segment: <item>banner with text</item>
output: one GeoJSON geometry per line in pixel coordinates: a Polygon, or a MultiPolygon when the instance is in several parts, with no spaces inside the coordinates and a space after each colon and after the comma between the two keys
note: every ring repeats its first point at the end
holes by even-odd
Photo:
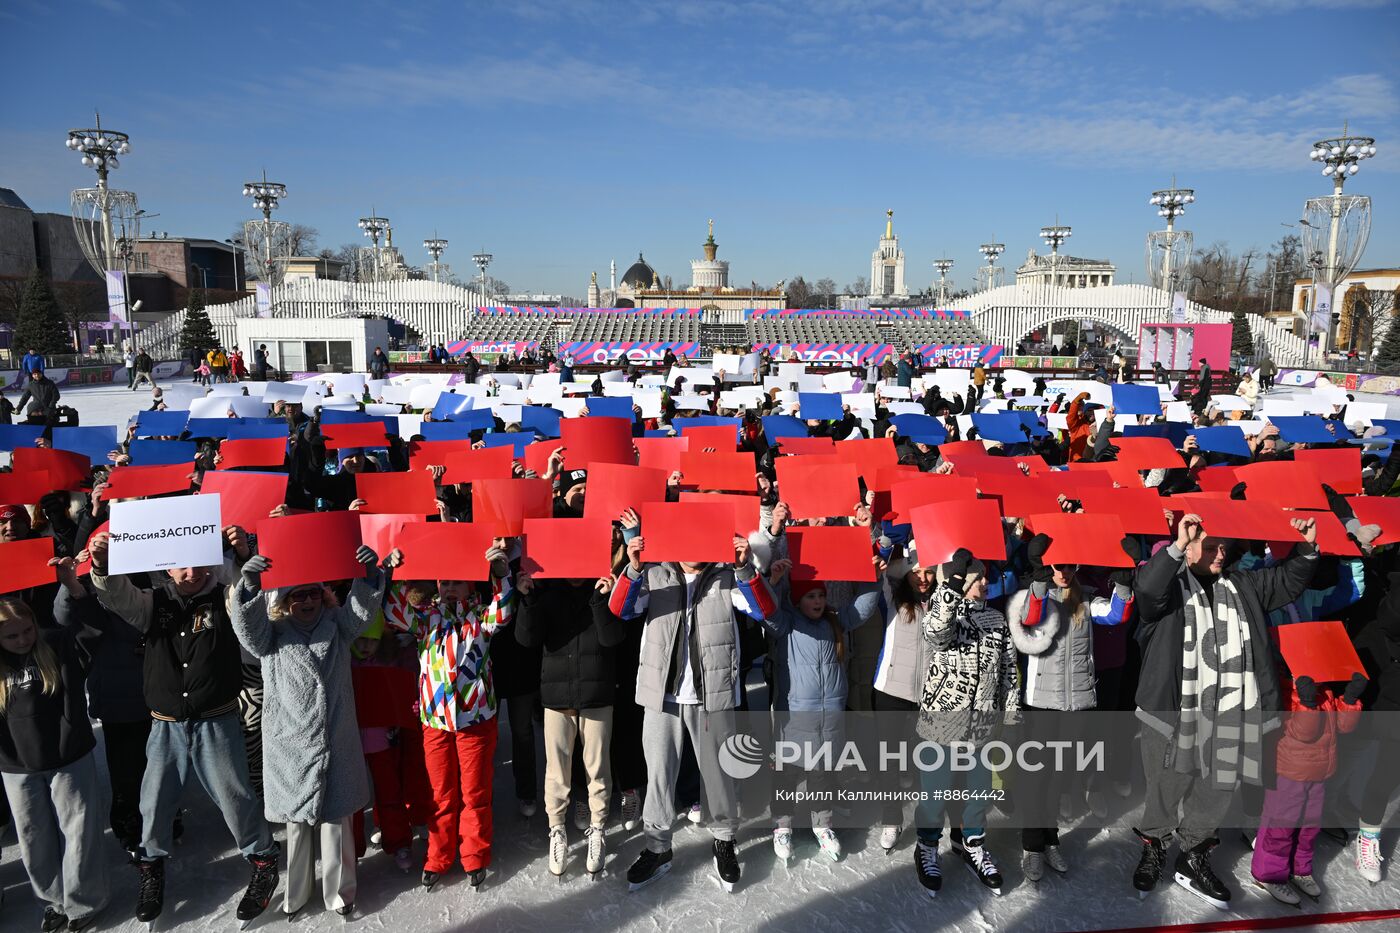
{"type": "Polygon", "coordinates": [[[105,274],[105,278],[110,322],[126,323],[128,319],[127,306],[126,278],[124,272],[108,270],[105,274]]]}
{"type": "Polygon", "coordinates": [[[499,341],[476,339],[465,339],[445,344],[445,349],[455,357],[470,352],[479,357],[485,355],[523,355],[528,351],[538,351],[540,345],[539,341],[499,341]]]}
{"type": "Polygon", "coordinates": [[[118,502],[111,504],[109,572],[113,575],[191,567],[214,567],[223,563],[223,540],[219,494],[200,495],[118,502]]]}
{"type": "Polygon", "coordinates": [[[768,342],[754,344],[753,349],[757,351],[767,350],[775,360],[785,361],[791,352],[795,352],[801,361],[811,363],[826,363],[844,365],[863,365],[882,362],[893,350],[891,345],[884,343],[789,343],[768,342]]]}
{"type": "Polygon", "coordinates": [[[986,367],[1002,366],[1003,347],[995,345],[966,345],[924,344],[913,347],[921,356],[925,366],[954,367],[973,368],[979,361],[986,367]]]}
{"type": "Polygon", "coordinates": [[[606,342],[586,341],[560,342],[556,354],[561,358],[571,358],[575,364],[604,363],[622,358],[639,361],[661,361],[668,349],[678,357],[697,358],[700,352],[700,343],[693,341],[616,341],[606,342]]]}

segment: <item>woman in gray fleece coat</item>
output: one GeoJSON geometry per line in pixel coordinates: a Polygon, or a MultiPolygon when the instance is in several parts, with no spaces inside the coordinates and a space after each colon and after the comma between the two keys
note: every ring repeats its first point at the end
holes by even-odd
{"type": "Polygon", "coordinates": [[[369,625],[382,602],[385,580],[374,551],[362,545],[355,555],[368,572],[352,584],[345,607],[328,604],[324,585],[312,583],[263,592],[260,575],[272,565],[269,559],[257,554],[246,563],[228,601],[232,625],[244,650],[261,661],[264,687],[263,733],[265,810],[268,821],[286,823],[288,864],[284,911],[290,918],[310,899],[319,841],[324,905],[349,916],[356,893],[356,864],[351,817],[369,803],[370,791],[359,735],[350,671],[350,647],[357,635],[369,625]]]}

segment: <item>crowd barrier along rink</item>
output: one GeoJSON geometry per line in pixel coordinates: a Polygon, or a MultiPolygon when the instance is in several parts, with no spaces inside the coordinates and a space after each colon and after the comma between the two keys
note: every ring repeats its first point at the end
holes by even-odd
{"type": "MultiPolygon", "coordinates": [[[[126,381],[126,369],[125,365],[103,364],[94,364],[71,367],[49,367],[44,370],[46,377],[62,388],[119,384],[124,385],[126,381]]],[[[157,381],[168,380],[189,373],[189,364],[182,361],[163,361],[155,364],[152,375],[157,381]]],[[[22,390],[24,381],[19,370],[0,370],[0,388],[7,390],[22,390]]]]}
{"type": "Polygon", "coordinates": [[[1327,926],[1351,923],[1400,920],[1400,909],[1349,911],[1318,913],[1301,912],[1292,916],[1241,919],[1168,925],[1152,925],[1095,930],[1094,933],[1142,933],[1149,930],[1159,933],[1227,933],[1231,931],[1248,931],[1286,929],[1308,926],[1327,926]]]}

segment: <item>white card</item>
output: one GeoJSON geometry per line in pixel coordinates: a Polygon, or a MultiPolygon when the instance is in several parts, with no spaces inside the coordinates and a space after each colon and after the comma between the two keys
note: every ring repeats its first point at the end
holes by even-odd
{"type": "Polygon", "coordinates": [[[223,540],[219,494],[210,494],[116,502],[110,505],[110,544],[107,570],[114,575],[188,567],[217,567],[223,564],[223,540]]]}

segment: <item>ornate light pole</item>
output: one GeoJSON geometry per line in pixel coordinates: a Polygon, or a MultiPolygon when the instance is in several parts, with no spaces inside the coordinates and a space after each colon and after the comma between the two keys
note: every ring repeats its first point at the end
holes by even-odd
{"type": "Polygon", "coordinates": [[[392,228],[389,219],[378,216],[372,212],[370,216],[359,218],[358,225],[364,236],[370,238],[373,244],[371,248],[363,248],[359,251],[361,257],[359,265],[362,271],[368,266],[369,281],[375,282],[380,281],[384,273],[380,242],[381,237],[385,237],[392,228]]]}
{"type": "Polygon", "coordinates": [[[1319,357],[1324,361],[1329,347],[1333,320],[1332,307],[1335,290],[1355,266],[1364,251],[1371,225],[1371,203],[1369,197],[1343,194],[1345,180],[1359,171],[1359,163],[1377,154],[1374,138],[1349,135],[1345,127],[1342,136],[1315,142],[1309,158],[1323,165],[1322,174],[1332,179],[1334,188],[1331,197],[1306,200],[1302,236],[1305,253],[1321,260],[1315,272],[1310,330],[1317,332],[1319,357]]]}
{"type": "Polygon", "coordinates": [[[432,278],[435,283],[439,281],[440,267],[440,258],[448,245],[448,240],[437,237],[435,233],[433,238],[427,239],[423,242],[424,247],[432,257],[432,278]]]}
{"type": "Polygon", "coordinates": [[[932,263],[939,275],[938,288],[939,292],[938,307],[943,309],[946,305],[947,299],[947,284],[946,280],[947,274],[954,265],[954,260],[946,258],[939,258],[932,263]]]}
{"type": "Polygon", "coordinates": [[[1058,250],[1068,239],[1072,233],[1071,227],[1057,224],[1042,227],[1039,236],[1051,248],[1051,285],[1058,285],[1058,250]]]}
{"type": "Polygon", "coordinates": [[[120,279],[121,306],[119,326],[130,318],[126,278],[132,245],[140,238],[140,213],[135,192],[113,190],[108,187],[108,173],[120,166],[120,158],[130,153],[129,136],[124,133],[101,128],[100,114],[96,114],[96,128],[69,130],[65,144],[68,149],[82,154],[82,164],[96,170],[97,187],[74,189],[71,194],[71,212],[78,241],[86,259],[98,274],[108,281],[109,319],[116,316],[110,312],[115,295],[112,288],[116,279],[120,279]]]}
{"type": "Polygon", "coordinates": [[[1174,179],[1171,188],[1154,191],[1149,202],[1166,221],[1166,231],[1150,231],[1147,237],[1147,269],[1149,282],[1169,294],[1169,306],[1175,305],[1179,282],[1183,279],[1193,254],[1193,234],[1189,231],[1177,231],[1174,225],[1175,219],[1184,213],[1188,204],[1195,203],[1194,189],[1176,187],[1174,179]]]}
{"type": "Polygon", "coordinates": [[[243,188],[243,196],[252,198],[255,208],[262,213],[264,219],[244,221],[244,244],[247,255],[251,258],[254,269],[260,280],[274,287],[280,284],[285,271],[285,262],[290,256],[291,228],[289,223],[271,220],[272,212],[279,207],[279,201],[288,195],[285,184],[268,181],[264,170],[262,180],[246,182],[243,188]]]}
{"type": "Polygon", "coordinates": [[[492,254],[482,251],[472,255],[472,261],[479,267],[482,298],[483,301],[487,300],[487,278],[486,271],[493,258],[492,254]]]}
{"type": "Polygon", "coordinates": [[[987,290],[1003,284],[1003,268],[996,266],[996,261],[1005,251],[1005,245],[1001,243],[984,243],[977,248],[986,261],[986,265],[978,270],[978,278],[979,290],[987,290]]]}

